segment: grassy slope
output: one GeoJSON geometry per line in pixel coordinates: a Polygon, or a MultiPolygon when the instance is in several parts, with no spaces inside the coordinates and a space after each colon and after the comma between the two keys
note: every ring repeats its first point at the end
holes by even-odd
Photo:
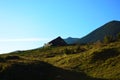
{"type": "MultiPolygon", "coordinates": [[[[120,80],[120,41],[119,41],[108,44],[102,44],[98,42],[99,43],[84,45],[78,45],[59,47],[55,47],[41,48],[32,50],[15,52],[8,54],[1,55],[0,60],[0,76],[1,76],[3,72],[5,76],[6,75],[11,71],[9,70],[14,69],[14,64],[23,64],[22,67],[18,68],[19,69],[21,69],[27,65],[27,67],[31,66],[31,64],[36,66],[40,66],[38,67],[37,68],[33,66],[30,68],[35,75],[36,73],[40,74],[41,70],[43,70],[42,74],[43,72],[47,73],[46,76],[40,76],[42,77],[46,77],[47,75],[47,79],[38,79],[40,80],[57,80],[55,79],[62,80],[120,80]],[[40,61],[44,62],[44,66],[49,65],[52,67],[45,67],[47,68],[40,67],[42,65],[40,61]],[[39,70],[39,72],[34,73],[35,70],[39,70]],[[38,63],[39,61],[39,65],[34,63],[38,63]],[[46,72],[46,69],[50,69],[48,70],[46,72]],[[13,56],[12,58],[11,60],[11,56],[13,56]],[[19,57],[16,57],[17,56],[19,57]]],[[[14,71],[20,73],[16,68],[14,71]]],[[[7,80],[3,78],[2,78],[0,80],[7,80]]],[[[31,75],[33,74],[29,74],[29,70],[27,74],[31,75]]],[[[14,80],[18,80],[19,79],[14,79],[13,77],[14,80]]],[[[12,79],[6,79],[8,80],[12,80],[12,79]]],[[[29,78],[27,78],[24,80],[28,79],[29,78]]],[[[31,77],[30,79],[28,80],[31,80],[31,77]]],[[[37,79],[33,79],[36,80],[38,80],[37,79]]],[[[22,73],[21,71],[21,73],[20,76],[22,73]]],[[[18,74],[13,74],[16,75],[18,74]]],[[[37,77],[39,77],[38,75],[37,77]]],[[[23,80],[25,79],[21,79],[23,80]]]]}

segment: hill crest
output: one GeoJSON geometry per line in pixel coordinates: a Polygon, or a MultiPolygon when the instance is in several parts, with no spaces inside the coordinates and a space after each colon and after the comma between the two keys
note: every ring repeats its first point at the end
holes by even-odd
{"type": "Polygon", "coordinates": [[[103,41],[104,37],[107,36],[111,36],[115,38],[116,38],[117,34],[120,33],[120,21],[112,20],[114,21],[111,21],[98,28],[87,35],[77,41],[76,43],[88,43],[95,42],[99,40],[99,41],[103,41]]]}

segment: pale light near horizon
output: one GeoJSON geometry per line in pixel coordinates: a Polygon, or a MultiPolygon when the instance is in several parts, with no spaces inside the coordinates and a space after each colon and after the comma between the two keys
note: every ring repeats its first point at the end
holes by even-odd
{"type": "Polygon", "coordinates": [[[4,39],[0,39],[0,42],[32,42],[36,41],[34,42],[43,41],[48,41],[50,39],[44,38],[7,38],[9,39],[5,38],[4,39]]]}
{"type": "Polygon", "coordinates": [[[38,48],[43,46],[44,44],[42,43],[46,43],[51,39],[47,38],[0,38],[0,45],[1,43],[0,48],[0,54],[3,54],[15,51],[20,50],[28,50],[38,48]]]}

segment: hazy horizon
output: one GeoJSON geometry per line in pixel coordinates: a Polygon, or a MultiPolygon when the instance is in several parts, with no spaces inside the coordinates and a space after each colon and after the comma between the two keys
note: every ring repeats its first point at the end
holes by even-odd
{"type": "Polygon", "coordinates": [[[120,5],[120,1],[118,0],[1,0],[0,3],[0,34],[0,53],[4,53],[19,50],[24,50],[37,48],[42,46],[49,41],[59,36],[63,38],[72,37],[76,38],[80,38],[86,35],[97,28],[110,21],[115,20],[120,20],[120,15],[119,17],[120,11],[119,9],[120,5]]]}

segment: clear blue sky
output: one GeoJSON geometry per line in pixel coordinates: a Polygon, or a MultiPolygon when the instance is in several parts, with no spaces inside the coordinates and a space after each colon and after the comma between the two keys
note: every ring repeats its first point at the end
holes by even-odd
{"type": "Polygon", "coordinates": [[[16,50],[20,50],[36,48],[41,46],[45,43],[57,37],[57,36],[61,36],[62,38],[66,38],[70,36],[72,37],[76,37],[80,38],[84,36],[95,29],[107,22],[111,21],[112,20],[120,20],[120,0],[0,0],[0,53],[8,52],[16,50]]]}

